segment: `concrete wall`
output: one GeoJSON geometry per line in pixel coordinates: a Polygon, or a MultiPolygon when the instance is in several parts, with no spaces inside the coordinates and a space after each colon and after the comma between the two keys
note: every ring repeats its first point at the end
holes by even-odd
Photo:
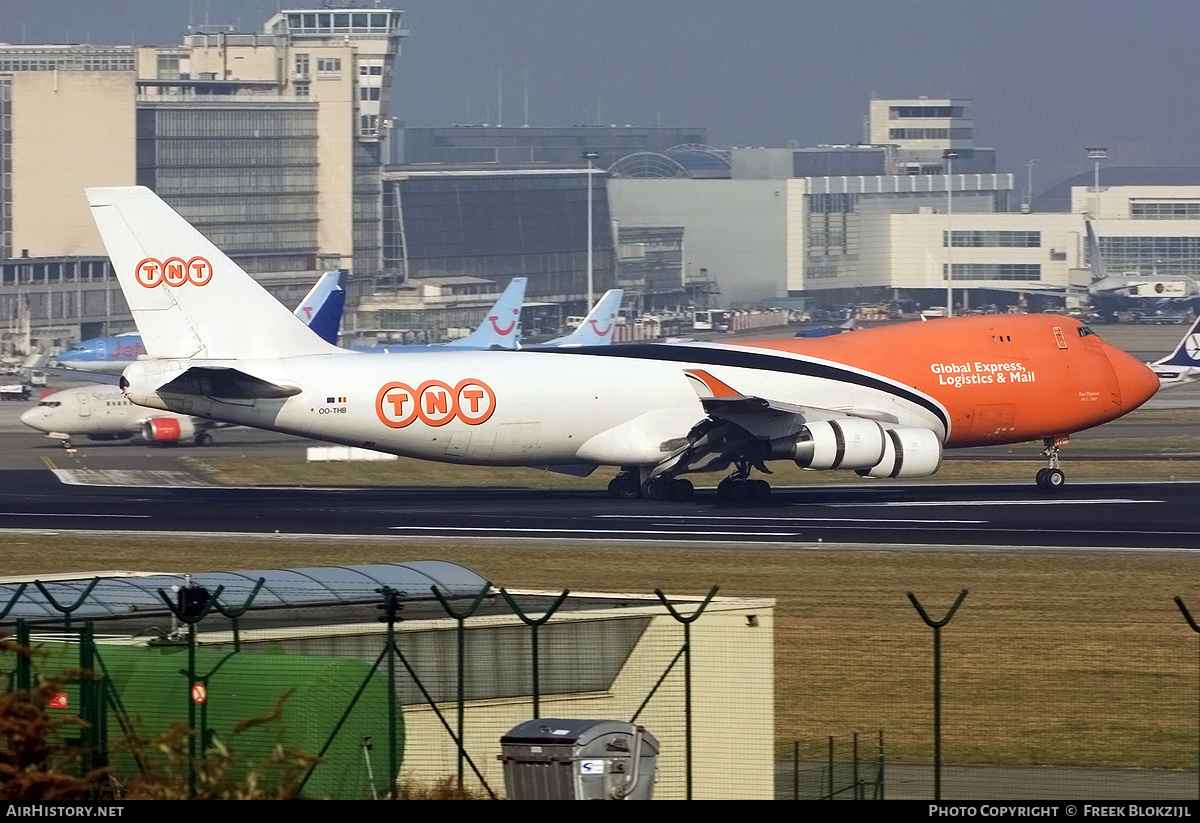
{"type": "MultiPolygon", "coordinates": [[[[774,730],[773,599],[715,599],[692,628],[693,728],[693,799],[774,799],[774,730]]],[[[592,693],[542,696],[540,715],[549,718],[600,719],[630,721],[682,646],[682,627],[659,606],[620,609],[621,617],[655,616],[609,690],[592,693]]],[[[654,799],[684,799],[686,795],[684,691],[681,659],[636,720],[661,743],[654,799]]],[[[504,786],[499,740],[512,727],[531,718],[531,699],[525,698],[469,702],[466,712],[465,747],[494,790],[501,794],[504,786]]],[[[405,705],[405,750],[402,777],[429,784],[457,772],[456,748],[433,711],[425,705],[405,705]]],[[[552,620],[597,619],[597,615],[566,615],[552,620]]],[[[443,705],[441,709],[453,723],[455,708],[443,705]]],[[[420,626],[402,624],[408,631],[420,626]]]]}
{"type": "Polygon", "coordinates": [[[132,185],[136,182],[135,149],[134,85],[128,72],[58,72],[14,72],[12,128],[13,254],[20,257],[25,249],[30,256],[105,255],[104,247],[95,228],[83,191],[84,187],[132,185]]]}
{"type": "Polygon", "coordinates": [[[753,305],[765,299],[787,297],[788,189],[798,181],[764,180],[618,179],[608,180],[610,211],[618,226],[684,226],[685,277],[697,277],[702,267],[721,288],[715,302],[723,308],[753,305]]]}

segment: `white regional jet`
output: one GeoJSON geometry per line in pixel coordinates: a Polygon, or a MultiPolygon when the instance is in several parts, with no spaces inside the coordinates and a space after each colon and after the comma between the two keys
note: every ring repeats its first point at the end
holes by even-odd
{"type": "Polygon", "coordinates": [[[561,348],[508,351],[414,352],[404,357],[348,352],[323,341],[147,188],[89,188],[91,210],[150,357],[128,366],[121,379],[126,396],[139,405],[435,461],[485,465],[542,466],[584,475],[599,465],[621,467],[608,489],[613,496],[685,500],[693,490],[683,473],[734,469],[717,489],[725,500],[764,497],[771,487],[748,474],[771,460],[790,460],[812,469],[850,469],[870,478],[933,475],[945,448],[1044,440],[1049,465],[1038,473],[1039,486],[1055,489],[1064,482],[1057,451],[1070,433],[1122,416],[1155,394],[1159,380],[1144,364],[1106,343],[1080,322],[1060,316],[979,316],[900,325],[819,339],[561,348]]]}

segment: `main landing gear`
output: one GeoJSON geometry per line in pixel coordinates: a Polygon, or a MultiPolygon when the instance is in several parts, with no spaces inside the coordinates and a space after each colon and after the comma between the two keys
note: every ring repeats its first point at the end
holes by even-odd
{"type": "Polygon", "coordinates": [[[735,470],[733,474],[721,481],[717,488],[718,497],[723,501],[730,502],[762,501],[768,498],[771,492],[770,484],[764,480],[748,478],[752,466],[750,460],[740,456],[734,460],[735,470]]]}
{"type": "Polygon", "coordinates": [[[690,500],[694,493],[693,483],[685,479],[675,478],[664,474],[642,480],[639,471],[626,469],[621,471],[608,485],[608,495],[616,499],[634,499],[639,498],[661,501],[683,501],[690,500]]]}
{"type": "Polygon", "coordinates": [[[1065,475],[1059,464],[1059,448],[1067,442],[1065,437],[1056,437],[1044,439],[1045,447],[1041,454],[1048,459],[1049,466],[1038,471],[1036,478],[1037,485],[1044,490],[1051,491],[1056,491],[1062,488],[1065,483],[1065,475]]]}

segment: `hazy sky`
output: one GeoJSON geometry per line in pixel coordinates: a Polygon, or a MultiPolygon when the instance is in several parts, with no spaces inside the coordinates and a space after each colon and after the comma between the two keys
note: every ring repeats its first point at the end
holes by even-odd
{"type": "MultiPolygon", "coordinates": [[[[621,124],[705,127],[714,146],[859,142],[869,97],[946,96],[971,99],[977,145],[998,148],[1000,170],[1016,173],[1018,191],[1025,189],[1024,161],[1036,158],[1035,191],[1091,168],[1082,149],[1095,144],[1110,147],[1110,165],[1200,165],[1200,47],[1200,0],[1004,0],[840,1],[836,2],[665,0],[415,0],[402,4],[409,36],[399,64],[395,113],[414,126],[497,121],[497,73],[503,71],[504,123],[518,126],[523,120],[523,80],[528,75],[530,125],[557,126],[598,121],[621,124]]],[[[0,42],[178,43],[189,22],[230,23],[254,31],[281,5],[270,0],[0,0],[0,42]]]]}

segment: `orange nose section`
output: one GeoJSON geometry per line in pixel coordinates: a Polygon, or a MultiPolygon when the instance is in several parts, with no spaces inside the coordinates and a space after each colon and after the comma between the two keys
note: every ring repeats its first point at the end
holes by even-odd
{"type": "Polygon", "coordinates": [[[1109,345],[1106,351],[1116,377],[1121,398],[1122,412],[1129,412],[1143,404],[1155,394],[1160,386],[1159,379],[1150,368],[1127,353],[1109,345]]]}

